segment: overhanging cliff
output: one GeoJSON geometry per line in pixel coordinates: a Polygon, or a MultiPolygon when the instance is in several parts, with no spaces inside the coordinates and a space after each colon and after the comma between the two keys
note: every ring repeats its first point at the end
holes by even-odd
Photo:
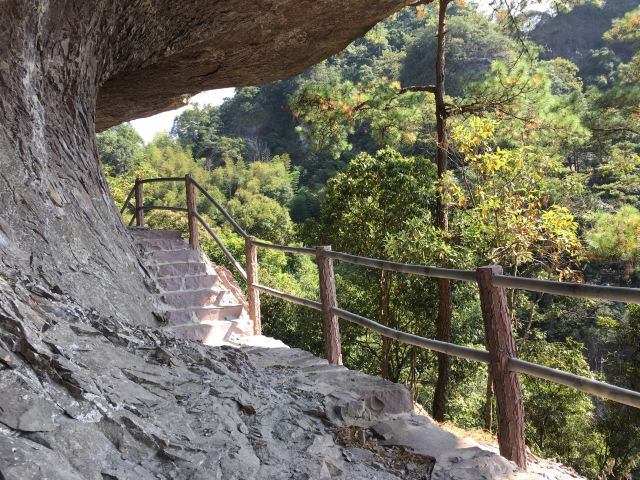
{"type": "Polygon", "coordinates": [[[152,303],[144,285],[145,278],[112,200],[99,167],[94,132],[120,122],[179,106],[188,95],[207,89],[260,83],[294,74],[345,46],[383,18],[406,4],[408,0],[270,0],[258,2],[194,0],[177,1],[159,0],[7,0],[0,5],[0,239],[0,274],[17,273],[56,291],[71,295],[80,304],[98,309],[104,314],[122,314],[132,323],[153,324],[152,303]]]}

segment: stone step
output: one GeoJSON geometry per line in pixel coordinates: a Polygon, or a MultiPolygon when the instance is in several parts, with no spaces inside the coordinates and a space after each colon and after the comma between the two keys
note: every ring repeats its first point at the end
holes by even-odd
{"type": "Polygon", "coordinates": [[[182,234],[181,230],[161,230],[151,229],[136,227],[130,227],[129,230],[132,235],[137,239],[180,239],[182,234]]]}
{"type": "Polygon", "coordinates": [[[181,339],[199,341],[205,343],[213,333],[216,330],[211,325],[203,324],[193,324],[189,323],[184,325],[165,327],[163,330],[170,332],[176,337],[181,339]]]}
{"type": "Polygon", "coordinates": [[[234,320],[242,317],[243,311],[243,306],[239,304],[234,305],[203,307],[176,309],[167,311],[168,322],[173,325],[180,325],[190,323],[199,323],[205,321],[234,320]]]}
{"type": "Polygon", "coordinates": [[[201,275],[207,273],[206,265],[204,263],[188,262],[173,262],[171,263],[157,264],[152,266],[156,273],[158,278],[167,277],[201,275]]]}
{"type": "Polygon", "coordinates": [[[192,249],[180,249],[178,250],[154,250],[149,252],[146,258],[152,262],[159,263],[190,262],[199,262],[202,260],[200,252],[192,249]]]}
{"type": "Polygon", "coordinates": [[[170,332],[178,338],[189,340],[199,341],[207,345],[221,345],[232,341],[236,338],[246,335],[243,328],[234,321],[225,321],[223,320],[214,322],[197,324],[189,324],[165,327],[164,330],[170,332]]]}
{"type": "Polygon", "coordinates": [[[153,252],[159,250],[186,250],[191,249],[187,241],[183,239],[152,239],[142,238],[140,239],[136,239],[136,243],[142,247],[146,252],[153,252]]]}
{"type": "Polygon", "coordinates": [[[203,275],[194,275],[158,278],[158,284],[164,292],[175,292],[185,290],[193,290],[208,289],[220,286],[219,277],[213,274],[207,274],[203,275]]]}
{"type": "Polygon", "coordinates": [[[202,289],[200,290],[189,290],[163,293],[161,296],[162,301],[172,307],[181,309],[186,308],[213,306],[218,306],[222,300],[227,291],[222,289],[202,289]]]}

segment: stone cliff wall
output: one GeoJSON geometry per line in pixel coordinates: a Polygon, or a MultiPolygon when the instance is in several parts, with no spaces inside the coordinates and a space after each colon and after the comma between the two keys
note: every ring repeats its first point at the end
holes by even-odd
{"type": "Polygon", "coordinates": [[[153,324],[152,305],[144,287],[145,278],[109,194],[98,163],[94,131],[98,129],[177,106],[189,95],[205,89],[258,83],[288,76],[342,48],[385,16],[406,4],[406,0],[383,0],[371,3],[365,0],[268,0],[259,2],[194,0],[5,0],[0,7],[0,274],[19,272],[56,291],[68,293],[83,305],[97,308],[106,314],[121,313],[132,322],[153,324]]]}

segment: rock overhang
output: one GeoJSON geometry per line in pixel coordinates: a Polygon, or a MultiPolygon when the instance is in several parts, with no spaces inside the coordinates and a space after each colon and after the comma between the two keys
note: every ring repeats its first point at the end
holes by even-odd
{"type": "Polygon", "coordinates": [[[111,39],[113,45],[103,47],[111,60],[104,70],[97,99],[96,132],[134,118],[148,116],[184,105],[188,97],[205,90],[260,84],[292,76],[346,47],[350,42],[363,35],[379,21],[412,2],[405,0],[273,0],[250,2],[243,0],[218,1],[194,0],[184,2],[157,0],[153,2],[135,2],[115,13],[121,17],[111,39]],[[145,28],[139,29],[131,19],[142,19],[145,28]],[[125,31],[128,35],[120,35],[117,31],[125,31]]]}

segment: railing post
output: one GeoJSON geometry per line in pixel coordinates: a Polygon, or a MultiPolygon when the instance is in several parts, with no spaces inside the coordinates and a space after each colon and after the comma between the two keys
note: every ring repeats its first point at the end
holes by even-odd
{"type": "Polygon", "coordinates": [[[490,367],[497,404],[498,416],[498,442],[501,455],[517,464],[520,468],[526,468],[527,463],[525,437],[525,420],[521,389],[517,374],[508,370],[509,359],[515,355],[515,342],[504,288],[492,286],[492,277],[503,274],[502,266],[497,265],[479,267],[476,271],[476,277],[479,288],[481,305],[484,322],[486,341],[490,356],[490,367]]]}
{"type": "Polygon", "coordinates": [[[256,240],[255,237],[246,237],[245,240],[246,266],[247,284],[249,311],[249,315],[254,325],[254,335],[262,335],[261,324],[261,317],[259,291],[253,286],[258,283],[258,270],[257,247],[253,242],[256,240]]]}
{"type": "Polygon", "coordinates": [[[337,306],[335,278],[332,259],[326,256],[324,252],[331,251],[331,246],[320,246],[316,248],[316,258],[319,272],[320,292],[320,298],[322,306],[322,322],[326,356],[330,364],[342,365],[341,344],[338,318],[331,310],[337,306]]]}
{"type": "Polygon", "coordinates": [[[144,227],[144,220],[143,197],[143,183],[138,179],[136,179],[134,189],[135,187],[135,211],[136,225],[139,227],[144,227]]]}
{"type": "Polygon", "coordinates": [[[188,220],[189,242],[191,248],[195,250],[200,250],[198,224],[197,219],[194,214],[197,210],[195,186],[194,186],[191,175],[187,174],[185,177],[186,197],[187,214],[188,220]]]}

